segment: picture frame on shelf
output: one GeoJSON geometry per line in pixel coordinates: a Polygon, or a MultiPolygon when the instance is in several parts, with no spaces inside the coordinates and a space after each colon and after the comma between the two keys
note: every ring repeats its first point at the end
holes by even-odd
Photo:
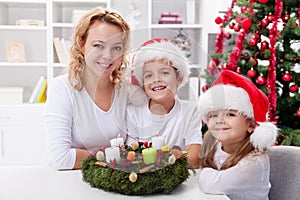
{"type": "Polygon", "coordinates": [[[9,41],[7,42],[6,42],[7,60],[9,62],[26,62],[25,50],[24,43],[25,42],[19,41],[9,41]]]}

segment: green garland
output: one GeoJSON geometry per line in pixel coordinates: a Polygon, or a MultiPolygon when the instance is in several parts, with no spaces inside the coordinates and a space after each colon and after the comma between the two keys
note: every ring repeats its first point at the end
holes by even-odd
{"type": "Polygon", "coordinates": [[[96,164],[97,160],[96,160],[95,156],[90,156],[82,162],[82,170],[83,180],[88,183],[92,186],[107,191],[116,192],[121,194],[130,195],[149,195],[159,193],[169,194],[180,184],[186,180],[189,176],[189,165],[187,161],[186,157],[181,159],[177,159],[175,163],[163,167],[163,168],[148,172],[144,173],[137,173],[138,177],[136,182],[131,182],[128,177],[130,173],[109,167],[102,167],[96,164]]]}

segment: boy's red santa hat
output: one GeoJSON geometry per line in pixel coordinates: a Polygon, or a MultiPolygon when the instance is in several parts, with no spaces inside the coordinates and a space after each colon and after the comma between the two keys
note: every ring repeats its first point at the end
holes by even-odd
{"type": "Polygon", "coordinates": [[[167,62],[170,62],[174,68],[176,68],[179,73],[183,78],[181,85],[183,85],[187,82],[188,78],[188,61],[184,53],[181,49],[166,38],[156,38],[149,40],[142,44],[137,50],[132,59],[133,75],[131,79],[132,84],[143,86],[142,75],[143,68],[145,63],[149,61],[158,60],[162,59],[167,62]]]}
{"type": "Polygon", "coordinates": [[[272,146],[276,140],[277,132],[277,127],[272,123],[267,121],[267,115],[269,107],[268,97],[260,90],[257,88],[251,80],[230,70],[223,70],[220,74],[212,84],[212,87],[207,90],[204,94],[200,96],[199,103],[199,107],[203,121],[207,124],[207,119],[209,111],[215,111],[220,109],[224,109],[229,110],[229,109],[236,110],[240,113],[244,115],[248,118],[253,118],[256,122],[257,125],[250,137],[250,140],[253,146],[258,150],[263,150],[268,148],[272,146]]]}

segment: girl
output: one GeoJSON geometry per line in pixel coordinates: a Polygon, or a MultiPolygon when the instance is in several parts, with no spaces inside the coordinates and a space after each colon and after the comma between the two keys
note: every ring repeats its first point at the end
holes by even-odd
{"type": "Polygon", "coordinates": [[[207,123],[208,131],[205,135],[200,158],[201,160],[200,164],[199,183],[204,192],[215,194],[227,194],[231,199],[242,200],[267,200],[270,187],[269,178],[270,167],[269,160],[266,150],[275,142],[277,133],[275,125],[266,121],[266,116],[268,109],[268,100],[264,93],[259,90],[250,80],[232,71],[224,70],[213,83],[211,88],[202,95],[199,100],[199,104],[203,121],[207,123]]]}
{"type": "MultiPolygon", "coordinates": [[[[125,129],[125,122],[124,124],[126,106],[129,99],[133,99],[132,95],[137,88],[133,88],[122,78],[126,72],[128,61],[126,55],[129,49],[129,36],[130,31],[128,23],[115,11],[97,7],[82,17],[78,23],[74,30],[74,38],[71,48],[71,58],[67,74],[57,77],[51,81],[48,90],[45,112],[45,128],[50,160],[50,164],[57,169],[77,169],[81,167],[80,162],[88,156],[93,149],[103,146],[110,146],[109,140],[116,137],[120,131],[125,129]]],[[[139,94],[142,103],[145,99],[139,94]]],[[[136,97],[135,101],[139,101],[136,97]]]]}
{"type": "Polygon", "coordinates": [[[131,145],[133,141],[147,142],[151,142],[155,139],[159,139],[163,140],[162,144],[172,147],[176,145],[188,151],[188,160],[196,169],[199,164],[199,153],[202,142],[201,126],[201,122],[197,105],[191,102],[181,100],[176,97],[176,91],[178,87],[184,84],[188,77],[188,62],[184,54],[180,49],[165,38],[156,38],[146,42],[139,48],[134,57],[133,64],[133,75],[138,84],[143,88],[149,99],[146,103],[141,106],[129,105],[127,111],[128,137],[127,144],[131,145]]]}

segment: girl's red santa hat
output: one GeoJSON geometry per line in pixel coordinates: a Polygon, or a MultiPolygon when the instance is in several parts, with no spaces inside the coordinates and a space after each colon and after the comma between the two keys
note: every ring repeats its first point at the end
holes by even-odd
{"type": "Polygon", "coordinates": [[[255,120],[257,125],[254,130],[250,137],[250,140],[252,144],[257,150],[261,151],[270,147],[275,143],[277,135],[277,127],[272,123],[267,121],[267,115],[269,107],[268,97],[260,90],[257,88],[251,80],[230,70],[223,70],[220,74],[212,84],[212,87],[208,89],[205,93],[200,96],[199,101],[199,107],[203,121],[207,124],[207,117],[209,112],[221,109],[230,110],[228,109],[236,110],[247,117],[255,120]]]}
{"type": "Polygon", "coordinates": [[[133,75],[131,78],[132,85],[133,84],[141,86],[143,85],[142,76],[143,68],[145,63],[149,61],[158,60],[163,60],[172,64],[172,65],[179,73],[183,78],[181,85],[183,85],[187,82],[188,78],[188,61],[184,53],[178,46],[174,45],[171,41],[166,38],[155,38],[150,40],[149,40],[142,44],[137,50],[132,59],[133,75]]]}

